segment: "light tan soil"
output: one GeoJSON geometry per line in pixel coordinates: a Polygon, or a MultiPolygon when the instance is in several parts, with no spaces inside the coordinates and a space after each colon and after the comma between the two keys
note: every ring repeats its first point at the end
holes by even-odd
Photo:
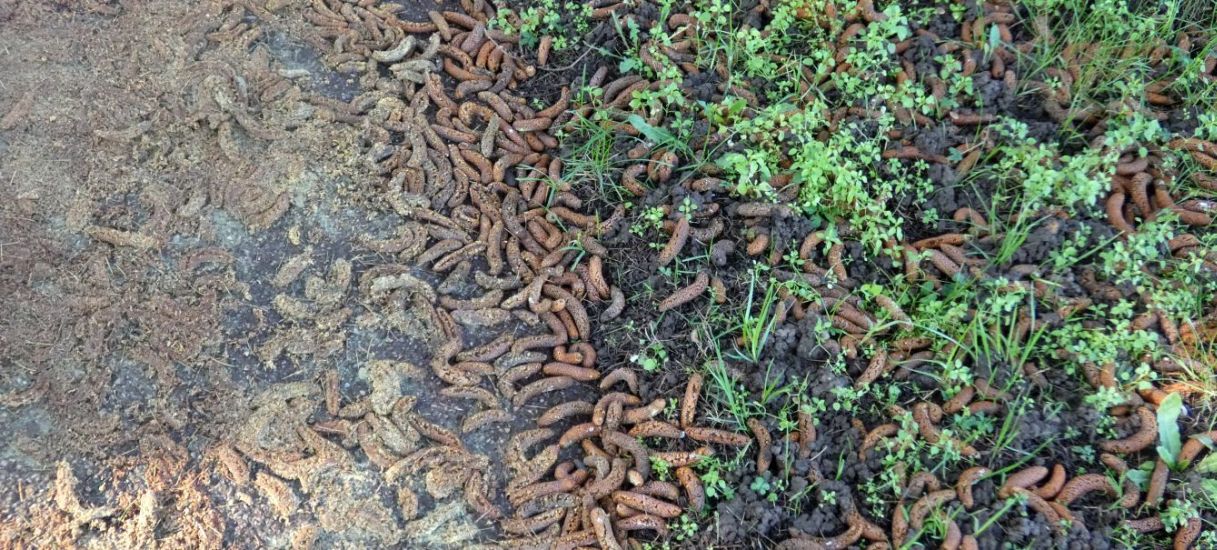
{"type": "MultiPolygon", "coordinates": [[[[296,28],[295,1],[253,23],[242,8],[183,0],[109,3],[0,1],[0,373],[0,488],[0,547],[302,547],[315,540],[320,547],[439,547],[493,536],[438,473],[416,472],[403,483],[418,495],[416,518],[356,441],[336,443],[305,427],[324,406],[323,381],[333,372],[341,405],[348,406],[377,391],[420,396],[414,413],[452,431],[476,407],[472,401],[433,399],[440,384],[399,361],[424,366],[439,340],[428,310],[406,304],[385,312],[359,287],[359,272],[392,261],[357,246],[359,235],[390,236],[399,222],[380,207],[380,180],[367,160],[357,124],[332,122],[316,105],[319,94],[348,102],[355,84],[318,63],[316,46],[296,28]]],[[[482,429],[464,442],[469,448],[494,458],[518,422],[482,429]]],[[[393,457],[429,445],[416,433],[405,433],[393,457]]],[[[424,271],[416,274],[434,284],[440,280],[424,271]]]]}

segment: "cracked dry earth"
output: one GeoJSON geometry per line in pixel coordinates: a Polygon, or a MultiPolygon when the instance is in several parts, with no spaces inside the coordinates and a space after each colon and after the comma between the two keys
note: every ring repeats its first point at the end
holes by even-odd
{"type": "MultiPolygon", "coordinates": [[[[511,93],[531,72],[509,44],[486,36],[487,4],[430,5],[437,18],[415,7],[336,2],[4,1],[0,1],[0,305],[0,487],[0,548],[455,547],[481,544],[548,545],[530,536],[557,528],[566,478],[549,475],[558,458],[557,427],[537,428],[538,415],[556,404],[593,394],[595,351],[579,339],[589,331],[587,304],[620,310],[620,293],[598,273],[600,259],[570,272],[565,243],[580,238],[592,252],[601,223],[578,215],[579,199],[558,189],[565,221],[538,216],[535,200],[551,191],[537,181],[560,170],[546,153],[557,144],[545,131],[566,101],[538,111],[511,93]],[[476,78],[452,79],[462,69],[476,78]]],[[[633,396],[621,393],[617,416],[633,396]]]]}

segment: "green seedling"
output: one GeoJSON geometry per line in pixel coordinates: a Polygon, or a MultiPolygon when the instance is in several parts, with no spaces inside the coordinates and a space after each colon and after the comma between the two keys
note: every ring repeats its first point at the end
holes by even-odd
{"type": "Polygon", "coordinates": [[[638,353],[630,356],[630,360],[641,367],[645,372],[656,372],[667,362],[668,356],[668,352],[661,342],[653,341],[638,353]]]}

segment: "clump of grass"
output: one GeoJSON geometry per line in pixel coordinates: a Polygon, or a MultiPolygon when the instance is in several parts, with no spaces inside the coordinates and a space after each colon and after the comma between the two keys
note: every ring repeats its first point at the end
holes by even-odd
{"type": "Polygon", "coordinates": [[[747,297],[742,309],[742,317],[739,323],[739,338],[742,342],[734,356],[748,361],[754,364],[759,364],[766,344],[771,336],[777,320],[775,309],[777,301],[777,285],[766,285],[758,269],[753,269],[750,276],[747,297]]]}
{"type": "Polygon", "coordinates": [[[1033,47],[1020,61],[1020,77],[1026,85],[1034,80],[1059,85],[1049,74],[1049,69],[1072,70],[1073,81],[1070,87],[1074,106],[1130,100],[1138,104],[1143,102],[1148,85],[1155,82],[1169,82],[1168,90],[1175,92],[1189,105],[1212,105],[1217,93],[1212,83],[1200,77],[1204,58],[1213,45],[1207,45],[1198,55],[1175,47],[1178,31],[1185,30],[1211,32],[1215,27],[1212,9],[1199,9],[1200,2],[1185,0],[1167,0],[1160,2],[1128,2],[1121,0],[1100,0],[1092,2],[1073,0],[1029,0],[1021,3],[1028,9],[1025,23],[1034,34],[1033,47]],[[1155,59],[1155,51],[1164,46],[1169,48],[1161,62],[1168,68],[1165,74],[1158,73],[1150,60],[1155,59]]]}

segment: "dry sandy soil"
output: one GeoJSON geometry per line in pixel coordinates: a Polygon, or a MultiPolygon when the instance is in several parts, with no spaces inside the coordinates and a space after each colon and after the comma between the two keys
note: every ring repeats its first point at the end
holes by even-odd
{"type": "MultiPolygon", "coordinates": [[[[0,327],[0,487],[0,547],[167,547],[448,546],[492,537],[441,471],[405,480],[420,496],[387,486],[357,441],[335,443],[304,427],[328,397],[344,407],[357,401],[388,376],[403,394],[422,396],[411,415],[452,428],[470,411],[469,401],[429,400],[440,385],[406,362],[423,365],[438,341],[427,313],[405,303],[387,313],[358,288],[359,273],[389,260],[356,245],[361,235],[390,235],[398,222],[378,197],[380,180],[366,157],[358,123],[335,121],[327,107],[350,100],[356,83],[318,63],[317,42],[294,26],[300,18],[263,11],[256,27],[245,9],[209,2],[166,0],[139,2],[0,0],[0,327]]],[[[499,424],[464,442],[493,458],[513,426],[499,424]]],[[[394,457],[427,445],[415,432],[393,442],[394,457]]]]}

